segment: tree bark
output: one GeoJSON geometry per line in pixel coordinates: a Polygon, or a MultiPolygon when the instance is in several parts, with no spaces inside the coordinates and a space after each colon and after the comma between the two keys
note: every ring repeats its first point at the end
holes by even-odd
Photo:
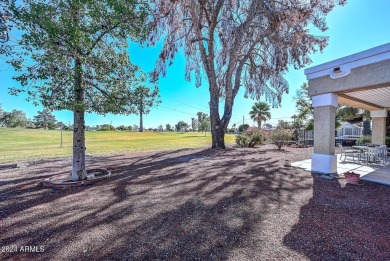
{"type": "Polygon", "coordinates": [[[143,103],[143,96],[141,92],[140,102],[139,100],[139,105],[140,121],[140,125],[139,132],[143,132],[144,128],[143,127],[143,106],[144,108],[143,103]]]}
{"type": "Polygon", "coordinates": [[[224,137],[225,133],[224,128],[217,124],[215,124],[213,129],[211,130],[212,134],[212,149],[225,149],[224,137]]]}
{"type": "Polygon", "coordinates": [[[258,127],[261,131],[261,121],[258,121],[258,127]]]}
{"type": "Polygon", "coordinates": [[[140,125],[139,132],[143,132],[143,113],[141,109],[140,111],[140,125]]]}
{"type": "Polygon", "coordinates": [[[73,142],[73,150],[72,171],[72,175],[71,177],[72,181],[82,180],[86,178],[86,174],[85,153],[86,148],[85,145],[85,127],[84,110],[82,109],[84,98],[84,91],[82,87],[81,79],[82,75],[82,68],[80,59],[76,58],[75,61],[75,89],[74,87],[75,95],[76,108],[74,111],[74,119],[73,142]]]}

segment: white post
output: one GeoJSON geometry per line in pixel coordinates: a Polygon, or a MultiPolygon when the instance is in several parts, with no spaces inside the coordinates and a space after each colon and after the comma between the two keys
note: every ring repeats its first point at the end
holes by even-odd
{"type": "Polygon", "coordinates": [[[314,152],[312,155],[312,171],[314,172],[328,174],[337,174],[337,158],[335,154],[335,122],[336,108],[338,104],[338,94],[328,93],[326,94],[318,95],[312,97],[312,105],[314,108],[314,152]]]}

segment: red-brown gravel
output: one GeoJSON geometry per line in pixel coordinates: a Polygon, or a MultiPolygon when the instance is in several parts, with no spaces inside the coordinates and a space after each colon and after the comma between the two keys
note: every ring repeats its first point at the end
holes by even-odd
{"type": "Polygon", "coordinates": [[[70,159],[57,159],[29,162],[20,168],[14,168],[9,164],[0,166],[0,247],[17,246],[18,253],[0,253],[0,259],[5,260],[390,260],[390,187],[368,183],[361,186],[346,185],[344,180],[326,180],[299,169],[283,166],[285,158],[294,161],[309,158],[313,149],[289,148],[278,152],[272,144],[253,149],[230,148],[224,151],[214,151],[206,149],[189,149],[151,153],[88,158],[90,168],[104,167],[112,171],[115,176],[110,179],[92,186],[55,191],[38,185],[39,181],[52,175],[70,171],[70,159]],[[20,246],[43,246],[44,253],[20,253],[20,246]]]}

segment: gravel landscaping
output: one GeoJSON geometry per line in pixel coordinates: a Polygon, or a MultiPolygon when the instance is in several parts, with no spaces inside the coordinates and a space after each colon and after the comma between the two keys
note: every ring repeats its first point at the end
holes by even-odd
{"type": "Polygon", "coordinates": [[[287,148],[279,152],[274,145],[264,145],[253,149],[229,148],[223,151],[214,151],[207,149],[187,149],[150,153],[88,158],[89,168],[107,168],[114,175],[109,179],[90,186],[58,190],[43,187],[40,182],[46,177],[71,171],[71,162],[69,158],[55,159],[0,165],[0,260],[390,260],[390,187],[371,183],[364,183],[359,186],[346,184],[344,179],[326,180],[303,170],[283,166],[286,160],[296,161],[310,158],[313,148],[287,148]]]}

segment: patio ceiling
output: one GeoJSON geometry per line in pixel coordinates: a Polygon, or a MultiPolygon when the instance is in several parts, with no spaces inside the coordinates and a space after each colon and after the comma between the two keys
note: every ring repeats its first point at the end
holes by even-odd
{"type": "Polygon", "coordinates": [[[372,111],[390,109],[390,43],[382,45],[335,60],[309,68],[305,69],[305,73],[309,83],[309,96],[315,96],[330,93],[338,94],[338,103],[342,105],[346,105],[361,109],[372,111]]]}
{"type": "Polygon", "coordinates": [[[373,111],[373,110],[390,109],[390,86],[386,87],[376,88],[367,88],[346,92],[342,92],[338,93],[339,97],[338,100],[339,104],[351,106],[356,108],[368,110],[373,111]]]}

